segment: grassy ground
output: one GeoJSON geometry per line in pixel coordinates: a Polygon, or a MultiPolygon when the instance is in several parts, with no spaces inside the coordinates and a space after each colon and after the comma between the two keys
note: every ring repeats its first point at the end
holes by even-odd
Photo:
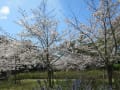
{"type": "Polygon", "coordinates": [[[32,80],[27,79],[25,80],[21,80],[19,84],[14,84],[14,83],[9,81],[5,81],[0,84],[0,90],[32,90],[34,86],[35,87],[38,87],[38,82],[37,84],[36,80],[30,79],[32,80]]]}
{"type": "MultiPolygon", "coordinates": [[[[63,86],[66,84],[71,86],[72,85],[71,82],[72,79],[80,79],[88,81],[92,80],[94,85],[97,85],[103,83],[107,83],[106,74],[104,71],[100,70],[92,70],[88,71],[67,71],[69,72],[62,71],[58,72],[54,72],[54,77],[56,78],[55,83],[55,85],[59,85],[59,84],[63,86]],[[67,82],[62,82],[66,79],[68,80],[67,82]]],[[[17,77],[18,81],[20,80],[20,83],[19,81],[18,84],[15,85],[14,82],[14,77],[12,76],[6,81],[0,81],[0,90],[31,90],[36,87],[38,87],[41,85],[37,82],[39,79],[43,82],[42,83],[44,83],[44,79],[48,78],[47,77],[47,73],[45,72],[31,72],[27,73],[21,73],[17,75],[17,77]]],[[[113,78],[114,76],[113,80],[114,82],[112,83],[120,84],[120,71],[116,71],[115,73],[114,71],[113,78]]],[[[43,85],[45,84],[41,84],[43,85]]]]}

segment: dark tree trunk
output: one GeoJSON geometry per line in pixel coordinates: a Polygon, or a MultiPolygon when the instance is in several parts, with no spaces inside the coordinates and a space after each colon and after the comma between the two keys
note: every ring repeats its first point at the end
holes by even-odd
{"type": "Polygon", "coordinates": [[[107,65],[107,72],[108,78],[109,90],[112,90],[112,77],[113,71],[112,64],[108,64],[110,65],[107,65]]]}
{"type": "MultiPolygon", "coordinates": [[[[52,82],[53,76],[53,70],[50,64],[49,58],[49,54],[48,52],[47,55],[46,54],[47,58],[47,69],[48,77],[47,75],[48,79],[48,85],[51,89],[53,86],[52,82]]],[[[47,53],[48,51],[48,49],[47,47],[47,53]]]]}
{"type": "Polygon", "coordinates": [[[50,68],[48,70],[48,83],[50,88],[53,88],[53,70],[54,69],[50,68]]]}

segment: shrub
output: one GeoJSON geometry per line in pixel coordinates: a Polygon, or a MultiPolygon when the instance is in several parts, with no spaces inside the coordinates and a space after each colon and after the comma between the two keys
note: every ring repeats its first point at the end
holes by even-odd
{"type": "Polygon", "coordinates": [[[114,70],[120,70],[120,64],[114,64],[113,67],[114,70]]]}

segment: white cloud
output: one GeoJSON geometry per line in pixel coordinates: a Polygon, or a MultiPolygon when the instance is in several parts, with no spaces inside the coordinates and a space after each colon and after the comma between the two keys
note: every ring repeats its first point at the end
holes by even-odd
{"type": "Polygon", "coordinates": [[[6,15],[7,15],[11,12],[10,11],[8,6],[4,6],[0,9],[0,13],[6,15]]]}
{"type": "Polygon", "coordinates": [[[8,6],[4,6],[0,8],[0,19],[7,19],[8,16],[10,12],[10,10],[8,6]]]}

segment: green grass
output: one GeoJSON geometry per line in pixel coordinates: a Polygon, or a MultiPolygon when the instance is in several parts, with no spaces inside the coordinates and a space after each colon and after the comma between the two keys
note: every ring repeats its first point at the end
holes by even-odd
{"type": "MultiPolygon", "coordinates": [[[[82,80],[85,80],[86,81],[85,84],[89,82],[90,80],[94,81],[92,82],[94,86],[100,85],[100,84],[104,82],[105,83],[109,83],[107,82],[106,73],[102,70],[87,70],[85,71],[70,71],[66,72],[64,71],[54,72],[55,81],[55,85],[60,85],[66,88],[64,89],[67,90],[67,87],[65,86],[66,84],[70,87],[72,85],[71,83],[71,79],[78,79],[78,78],[82,80]],[[64,80],[67,79],[67,80],[65,83],[64,80]]],[[[0,90],[32,90],[32,88],[37,87],[39,87],[39,83],[38,85],[37,80],[39,79],[43,80],[47,78],[47,72],[31,72],[27,73],[23,73],[17,74],[17,78],[19,82],[20,79],[20,83],[16,84],[14,84],[14,76],[11,76],[8,81],[1,81],[0,84],[0,90]]],[[[114,79],[113,77],[113,83],[115,83],[118,87],[120,83],[120,71],[115,71],[113,75],[114,79]]],[[[45,82],[42,82],[42,86],[44,83],[45,82]]]]}
{"type": "MultiPolygon", "coordinates": [[[[38,84],[36,79],[24,79],[26,80],[21,80],[19,84],[16,84],[5,81],[4,82],[0,84],[0,90],[32,90],[34,88],[39,88],[40,87],[39,84],[38,84]]],[[[70,90],[70,89],[72,85],[72,80],[70,79],[64,80],[58,79],[53,81],[55,81],[55,88],[57,85],[61,85],[64,89],[62,90],[70,90]]],[[[97,86],[105,84],[107,85],[107,81],[105,79],[105,83],[102,79],[100,80],[96,80],[92,81],[92,86],[95,88],[99,88],[97,86]]],[[[87,85],[86,86],[89,84],[90,80],[85,80],[82,84],[83,86],[87,85]]],[[[120,88],[119,86],[120,82],[120,79],[118,82],[117,80],[117,84],[116,82],[114,86],[116,85],[117,88],[120,88]]],[[[42,81],[42,85],[45,85],[43,79],[42,81]]],[[[95,89],[93,90],[97,90],[99,89],[95,89]]],[[[114,89],[117,90],[119,89],[114,89]]]]}
{"type": "Polygon", "coordinates": [[[33,87],[37,87],[38,85],[36,81],[37,80],[31,80],[27,79],[29,80],[25,79],[27,80],[20,80],[22,81],[18,84],[15,84],[12,82],[3,81],[0,85],[0,90],[32,90],[33,87]]]}

